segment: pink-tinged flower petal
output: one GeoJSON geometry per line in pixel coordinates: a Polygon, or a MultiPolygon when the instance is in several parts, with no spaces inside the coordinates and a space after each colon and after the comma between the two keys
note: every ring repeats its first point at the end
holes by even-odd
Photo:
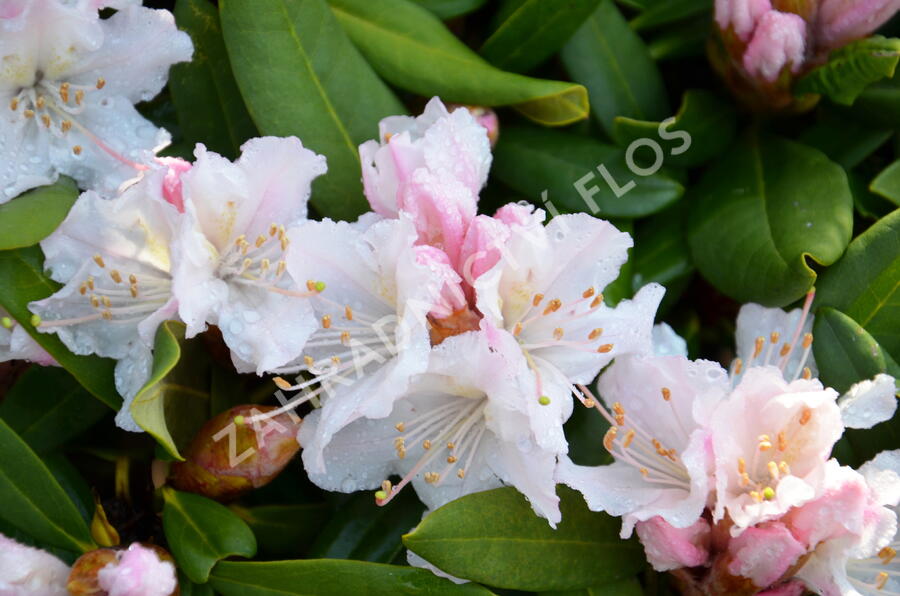
{"type": "Polygon", "coordinates": [[[66,584],[70,568],[50,553],[20,544],[0,534],[0,594],[12,596],[67,596],[66,584]]]}
{"type": "Polygon", "coordinates": [[[415,247],[416,260],[418,264],[428,268],[437,279],[441,280],[440,285],[441,289],[435,299],[435,304],[430,314],[438,318],[447,317],[467,306],[465,295],[461,286],[461,279],[451,266],[449,258],[443,251],[432,246],[420,245],[415,247]]]}
{"type": "Polygon", "coordinates": [[[816,380],[798,380],[788,384],[775,367],[754,367],[747,371],[729,398],[719,406],[710,421],[716,460],[716,501],[713,519],[721,520],[727,511],[734,523],[732,533],[736,535],[749,526],[779,517],[793,507],[801,505],[815,497],[824,480],[825,464],[833,446],[843,432],[835,391],[825,388],[816,380]]]}
{"type": "Polygon", "coordinates": [[[542,210],[536,210],[533,204],[527,203],[508,203],[497,210],[494,216],[494,218],[509,226],[517,226],[528,227],[542,223],[546,217],[542,210]]]}
{"type": "Polygon", "coordinates": [[[655,570],[662,572],[685,567],[689,568],[705,564],[709,556],[710,528],[708,521],[701,518],[694,524],[685,528],[675,528],[658,516],[636,524],[636,530],[645,551],[648,560],[655,570]]]}
{"type": "Polygon", "coordinates": [[[900,0],[822,0],[819,4],[815,28],[817,44],[826,50],[840,47],[851,41],[865,37],[873,32],[890,19],[900,8],[900,0]]]}
{"type": "Polygon", "coordinates": [[[747,528],[741,535],[730,540],[728,546],[728,553],[731,558],[728,569],[731,574],[749,578],[757,587],[764,588],[778,581],[798,560],[806,551],[805,546],[793,537],[789,529],[779,522],[772,522],[763,525],[747,528]]]}
{"type": "Polygon", "coordinates": [[[798,73],[804,64],[807,44],[807,26],[803,18],[796,14],[779,12],[774,10],[766,13],[761,17],[743,56],[743,68],[752,76],[756,76],[773,83],[788,65],[793,73],[798,73]]]}
{"type": "Polygon", "coordinates": [[[786,371],[786,377],[801,376],[803,367],[810,367],[810,377],[816,378],[818,373],[811,350],[803,349],[803,338],[812,332],[814,317],[808,314],[804,317],[804,310],[799,308],[787,312],[778,308],[767,308],[757,304],[749,303],[741,307],[736,322],[735,342],[737,355],[743,363],[743,368],[768,364],[779,366],[786,371]],[[780,356],[780,351],[793,342],[797,342],[786,360],[780,356]],[[754,357],[757,347],[757,341],[762,338],[762,352],[754,357]],[[773,336],[778,338],[776,344],[770,343],[773,336]]]}
{"type": "Polygon", "coordinates": [[[471,222],[466,232],[459,255],[459,270],[463,279],[469,287],[474,287],[475,281],[486,272],[495,266],[501,257],[505,244],[509,240],[510,232],[509,228],[505,223],[484,215],[478,215],[471,222]]]}
{"type": "Polygon", "coordinates": [[[169,562],[160,560],[155,551],[135,543],[119,554],[118,564],[110,564],[98,572],[99,585],[110,596],[169,596],[177,587],[174,566],[169,562]]]}
{"type": "Polygon", "coordinates": [[[756,596],[801,596],[806,592],[806,588],[802,581],[792,581],[761,592],[756,596]]]}
{"type": "Polygon", "coordinates": [[[772,9],[770,0],[715,0],[715,17],[720,29],[725,30],[731,26],[738,37],[744,41],[748,41],[761,17],[772,9]]]}
{"type": "Polygon", "coordinates": [[[876,500],[879,504],[895,507],[900,503],[900,450],[881,451],[876,457],[860,467],[859,472],[865,477],[867,485],[874,492],[876,500]]]}
{"type": "Polygon", "coordinates": [[[862,381],[852,386],[846,394],[840,398],[839,403],[844,425],[849,428],[870,428],[893,417],[897,408],[897,386],[894,378],[885,374],[880,374],[871,380],[862,381]]]}
{"type": "Polygon", "coordinates": [[[688,354],[687,343],[685,339],[681,337],[666,323],[662,323],[654,325],[652,333],[653,353],[657,356],[681,356],[687,358],[688,354]]]}
{"type": "Polygon", "coordinates": [[[155,160],[166,169],[166,173],[163,183],[163,197],[180,212],[184,213],[184,202],[182,190],[182,183],[181,176],[192,168],[193,164],[183,159],[175,157],[162,157],[155,160]]]}

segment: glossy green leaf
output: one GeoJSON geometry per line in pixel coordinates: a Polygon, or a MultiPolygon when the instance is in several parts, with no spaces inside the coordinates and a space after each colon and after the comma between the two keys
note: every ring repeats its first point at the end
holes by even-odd
{"type": "Polygon", "coordinates": [[[895,73],[894,77],[874,83],[865,89],[857,98],[852,107],[846,110],[853,118],[872,125],[894,128],[900,127],[900,78],[895,73]]]}
{"type": "Polygon", "coordinates": [[[880,373],[889,373],[888,361],[882,349],[876,340],[852,318],[833,308],[825,307],[818,310],[815,317],[813,349],[816,363],[819,370],[819,377],[826,386],[832,387],[842,394],[854,384],[860,381],[871,378],[880,373]]]}
{"type": "Polygon", "coordinates": [[[664,2],[656,2],[650,5],[630,22],[630,26],[637,31],[658,27],[700,15],[710,15],[706,18],[711,17],[713,2],[709,0],[668,0],[664,2]]]}
{"type": "Polygon", "coordinates": [[[310,148],[326,156],[329,172],[314,182],[311,201],[320,214],[339,219],[354,219],[368,208],[362,191],[358,145],[377,136],[379,119],[404,112],[403,106],[372,70],[343,32],[324,0],[222,0],[219,4],[223,32],[234,74],[249,111],[260,132],[265,135],[297,136],[310,148]]]}
{"type": "Polygon", "coordinates": [[[163,525],[169,547],[180,569],[195,583],[204,583],[208,580],[210,572],[218,561],[231,556],[254,557],[258,546],[254,534],[243,520],[225,506],[201,496],[165,488],[163,494],[165,501],[163,512],[163,525]]]}
{"type": "Polygon", "coordinates": [[[846,175],[842,168],[815,149],[780,138],[749,133],[709,168],[700,183],[692,189],[690,198],[689,241],[697,268],[717,289],[741,302],[756,302],[769,306],[784,306],[802,297],[816,281],[816,274],[807,260],[828,266],[838,260],[850,240],[852,229],[853,203],[846,175]]]}
{"type": "Polygon", "coordinates": [[[590,93],[591,107],[595,118],[607,132],[611,133],[615,117],[622,116],[643,120],[661,120],[670,114],[661,76],[644,43],[628,25],[612,0],[603,0],[597,10],[592,14],[564,47],[561,53],[562,60],[573,80],[584,85],[590,93]]]}
{"type": "Polygon", "coordinates": [[[0,403],[0,417],[36,452],[45,453],[63,444],[86,430],[111,411],[76,382],[64,369],[33,367],[25,372],[0,403]]]}
{"type": "Polygon", "coordinates": [[[666,164],[679,167],[693,167],[704,163],[718,155],[729,146],[734,138],[737,124],[736,111],[731,102],[722,100],[712,93],[700,90],[690,90],[685,93],[680,110],[669,123],[664,125],[660,122],[648,122],[625,117],[616,117],[613,124],[612,137],[622,148],[647,139],[656,142],[662,148],[666,164]]]}
{"type": "Polygon", "coordinates": [[[870,190],[869,181],[871,178],[871,172],[868,176],[860,170],[852,170],[847,172],[851,190],[854,200],[854,206],[858,214],[865,219],[873,220],[877,220],[887,215],[898,207],[898,205],[886,199],[870,190]]]}
{"type": "Polygon", "coordinates": [[[222,36],[218,13],[214,5],[207,0],[177,0],[174,12],[178,26],[190,35],[194,45],[194,55],[192,61],[172,66],[169,80],[169,87],[184,139],[193,147],[194,143],[203,143],[211,150],[232,158],[238,157],[240,146],[247,140],[259,135],[244,105],[232,72],[231,66],[222,36]]]}
{"type": "Polygon", "coordinates": [[[4,421],[0,419],[0,514],[0,518],[36,539],[39,543],[75,552],[85,552],[96,548],[91,538],[88,526],[78,509],[45,465],[20,437],[4,421]]]}
{"type": "Polygon", "coordinates": [[[633,288],[635,292],[648,283],[655,282],[667,287],[677,280],[691,273],[694,267],[686,234],[686,215],[683,202],[673,207],[639,222],[634,235],[635,241],[633,261],[634,265],[633,288]]]}
{"type": "Polygon", "coordinates": [[[855,122],[841,114],[831,110],[823,110],[823,115],[816,123],[803,132],[799,140],[804,143],[820,150],[831,159],[846,169],[852,169],[858,165],[882,145],[893,135],[893,131],[869,126],[855,122]]]}
{"type": "Polygon", "coordinates": [[[379,563],[390,563],[402,550],[402,535],[418,523],[425,508],[412,491],[402,493],[388,505],[380,507],[375,504],[372,492],[360,492],[348,497],[337,507],[336,512],[322,530],[308,552],[310,558],[330,558],[362,560],[379,563]]]}
{"type": "Polygon", "coordinates": [[[857,322],[870,333],[894,360],[900,360],[900,210],[896,210],[878,222],[854,240],[841,260],[825,272],[817,286],[817,304],[836,308],[857,322]]]}
{"type": "Polygon", "coordinates": [[[41,455],[42,461],[75,506],[83,520],[90,523],[95,510],[95,504],[91,487],[81,473],[61,450],[41,455]]]}
{"type": "Polygon", "coordinates": [[[178,579],[180,590],[179,596],[216,596],[212,586],[208,583],[200,584],[193,582],[180,570],[178,573],[178,579]]]}
{"type": "Polygon", "coordinates": [[[649,176],[640,176],[630,170],[625,158],[625,149],[603,143],[587,137],[564,132],[528,127],[509,127],[504,130],[496,149],[492,171],[494,177],[536,202],[549,200],[558,211],[573,212],[585,211],[601,217],[641,217],[656,212],[677,200],[684,192],[682,185],[663,170],[649,176]]]}
{"type": "Polygon", "coordinates": [[[487,0],[412,0],[417,4],[427,9],[442,19],[450,19],[456,17],[475,11],[485,4],[487,0]]]}
{"type": "Polygon", "coordinates": [[[795,89],[797,96],[811,93],[825,95],[840,104],[849,105],[871,84],[885,78],[893,77],[900,55],[900,39],[890,39],[880,36],[873,36],[852,42],[831,53],[827,63],[813,70],[797,82],[795,89]]]}
{"type": "Polygon", "coordinates": [[[326,503],[312,503],[308,504],[284,505],[271,505],[252,507],[231,506],[232,510],[247,523],[254,533],[261,552],[271,555],[293,557],[305,552],[318,532],[328,520],[329,508],[326,503]]]}
{"type": "Polygon", "coordinates": [[[541,64],[558,51],[597,7],[600,0],[566,0],[562,2],[548,2],[544,0],[506,0],[501,4],[493,31],[481,47],[480,54],[494,66],[514,72],[525,72],[541,64]]]}
{"type": "Polygon", "coordinates": [[[664,29],[649,40],[647,46],[651,58],[656,61],[677,60],[685,58],[699,58],[704,56],[706,43],[709,39],[711,25],[709,17],[701,17],[679,27],[670,29],[664,29]]]}
{"type": "Polygon", "coordinates": [[[131,413],[136,423],[156,439],[171,457],[182,460],[179,449],[186,447],[196,431],[209,418],[210,396],[210,383],[208,363],[198,364],[204,352],[200,340],[185,342],[184,337],[185,325],[179,322],[166,321],[157,330],[154,349],[154,360],[150,377],[145,385],[136,395],[131,405],[131,413]]]}
{"type": "Polygon", "coordinates": [[[63,177],[55,184],[36,188],[20,195],[16,198],[0,205],[0,251],[31,246],[39,242],[51,234],[64,220],[79,194],[77,187],[71,179],[63,177]]]}
{"type": "Polygon", "coordinates": [[[470,596],[491,594],[488,590],[475,584],[457,585],[446,579],[440,578],[427,570],[404,566],[395,566],[356,561],[310,559],[312,560],[271,562],[222,562],[217,565],[210,578],[211,585],[224,596],[306,596],[312,594],[319,596],[346,596],[350,594],[394,594],[432,596],[470,596]]]}
{"type": "Polygon", "coordinates": [[[470,49],[444,26],[433,14],[407,0],[330,0],[332,9],[350,37],[382,77],[398,87],[427,97],[439,96],[446,101],[477,105],[494,106],[511,105],[530,119],[549,126],[565,125],[587,117],[589,108],[585,88],[576,84],[532,78],[504,71],[492,66],[470,49]]]}
{"type": "Polygon", "coordinates": [[[562,521],[554,531],[544,519],[537,517],[524,497],[514,489],[509,487],[469,495],[443,506],[426,517],[414,531],[404,537],[404,545],[444,571],[458,577],[502,588],[533,591],[580,589],[632,576],[645,565],[642,548],[635,540],[625,541],[619,538],[620,520],[588,510],[581,496],[568,488],[560,487],[562,521]]]}
{"type": "Polygon", "coordinates": [[[611,595],[620,596],[644,596],[645,593],[640,583],[636,578],[629,579],[602,584],[588,588],[579,590],[554,591],[540,592],[538,596],[607,596],[611,595]]]}
{"type": "Polygon", "coordinates": [[[70,372],[84,388],[113,409],[118,409],[122,401],[114,386],[114,361],[93,356],[76,356],[65,347],[55,334],[37,332],[30,322],[32,315],[27,307],[29,302],[46,298],[59,289],[59,285],[43,275],[43,255],[38,246],[0,252],[0,305],[64,368],[70,372]]]}
{"type": "Polygon", "coordinates": [[[873,192],[899,206],[900,206],[900,160],[897,160],[881,172],[871,183],[869,188],[873,192]]]}

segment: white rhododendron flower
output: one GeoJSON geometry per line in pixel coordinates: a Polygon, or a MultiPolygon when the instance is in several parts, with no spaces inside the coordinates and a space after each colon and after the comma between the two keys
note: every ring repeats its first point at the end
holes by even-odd
{"type": "Polygon", "coordinates": [[[167,132],[156,127],[135,110],[134,103],[151,99],[164,87],[170,65],[190,59],[193,51],[189,35],[177,30],[171,13],[118,2],[119,11],[107,19],[99,19],[97,2],[56,0],[8,0],[0,13],[0,135],[0,204],[32,187],[54,182],[60,173],[74,177],[81,187],[104,192],[114,191],[123,181],[133,178],[170,139],[167,132]]]}
{"type": "Polygon", "coordinates": [[[242,156],[233,163],[199,145],[195,152],[196,160],[191,168],[180,175],[181,195],[185,212],[173,249],[179,260],[173,269],[173,288],[179,304],[178,311],[187,328],[187,338],[206,330],[208,324],[218,325],[239,369],[261,373],[283,365],[298,357],[308,336],[315,328],[315,321],[306,297],[316,293],[298,285],[287,270],[286,251],[290,242],[286,229],[306,219],[311,182],[326,171],[325,158],[305,148],[298,138],[265,137],[250,140],[242,146],[242,156]]]}
{"type": "Polygon", "coordinates": [[[68,592],[66,584],[70,569],[59,559],[47,552],[20,544],[0,534],[0,594],[7,596],[66,596],[68,592]]]}
{"type": "Polygon", "coordinates": [[[91,191],[82,194],[58,229],[41,243],[45,258],[45,266],[51,278],[66,285],[50,297],[31,303],[28,308],[40,318],[39,331],[56,333],[75,354],[93,354],[116,359],[116,387],[126,400],[116,420],[120,427],[136,432],[141,430],[129,415],[130,401],[149,378],[156,329],[161,322],[177,316],[177,304],[172,289],[170,246],[180,215],[175,207],[165,200],[162,190],[164,170],[153,170],[114,199],[108,200],[91,191]]]}

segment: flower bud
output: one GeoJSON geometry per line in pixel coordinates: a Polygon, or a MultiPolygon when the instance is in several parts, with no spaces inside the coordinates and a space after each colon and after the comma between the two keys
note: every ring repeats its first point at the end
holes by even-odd
{"type": "Polygon", "coordinates": [[[894,15],[900,7],[900,0],[822,0],[819,4],[816,24],[818,45],[824,49],[832,49],[840,47],[851,41],[865,37],[878,28],[894,15]]]}
{"type": "Polygon", "coordinates": [[[296,436],[300,426],[300,419],[292,412],[273,415],[277,408],[269,406],[244,405],[233,408],[211,419],[198,432],[186,454],[186,461],[172,465],[172,485],[179,490],[197,493],[219,501],[232,500],[251,490],[266,485],[278,475],[300,449],[296,436]]]}
{"type": "Polygon", "coordinates": [[[65,582],[69,569],[64,563],[51,554],[41,550],[23,545],[0,534],[0,594],[22,595],[37,594],[44,596],[66,596],[65,582]]]}
{"type": "Polygon", "coordinates": [[[71,596],[177,596],[180,592],[176,578],[174,562],[170,554],[159,546],[134,543],[124,550],[100,549],[86,553],[75,562],[70,573],[67,588],[71,596]]]}

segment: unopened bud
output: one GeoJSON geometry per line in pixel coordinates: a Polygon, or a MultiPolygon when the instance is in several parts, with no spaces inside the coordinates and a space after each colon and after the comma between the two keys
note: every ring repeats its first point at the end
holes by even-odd
{"type": "Polygon", "coordinates": [[[177,596],[181,593],[176,580],[174,560],[166,550],[155,545],[134,543],[126,549],[101,549],[89,552],[78,559],[72,567],[68,581],[67,588],[71,596],[177,596]]]}
{"type": "Polygon", "coordinates": [[[459,104],[448,104],[447,108],[451,112],[458,108],[465,108],[471,113],[475,120],[487,130],[488,139],[492,148],[495,146],[499,138],[500,130],[499,118],[494,110],[488,107],[459,104]]]}
{"type": "Polygon", "coordinates": [[[301,422],[292,412],[271,416],[276,407],[246,405],[233,408],[208,421],[196,435],[186,454],[186,461],[172,464],[171,484],[179,490],[196,493],[220,501],[230,501],[253,489],[266,485],[280,473],[301,448],[296,438],[301,422]]]}

